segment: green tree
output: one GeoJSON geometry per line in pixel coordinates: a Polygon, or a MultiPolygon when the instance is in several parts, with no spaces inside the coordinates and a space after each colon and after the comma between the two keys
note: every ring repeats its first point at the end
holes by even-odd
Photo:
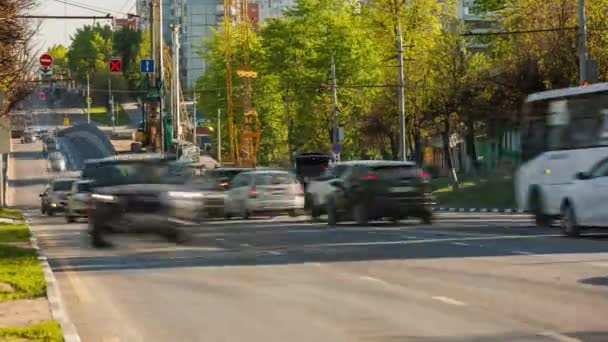
{"type": "Polygon", "coordinates": [[[53,67],[54,74],[62,73],[66,73],[68,68],[67,57],[68,50],[64,45],[58,44],[59,45],[54,45],[50,47],[47,51],[53,58],[54,62],[53,67]]]}
{"type": "Polygon", "coordinates": [[[112,56],[111,42],[112,36],[112,31],[109,25],[104,26],[98,25],[87,25],[78,29],[72,38],[71,44],[67,55],[69,67],[76,79],[81,82],[86,81],[87,73],[91,74],[96,74],[97,72],[107,70],[109,61],[112,56]]]}

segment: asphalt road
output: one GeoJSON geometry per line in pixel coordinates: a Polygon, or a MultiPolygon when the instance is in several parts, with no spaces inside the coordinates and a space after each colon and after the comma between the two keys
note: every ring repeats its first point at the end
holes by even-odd
{"type": "MultiPolygon", "coordinates": [[[[312,223],[302,218],[288,218],[217,221],[193,229],[194,238],[189,244],[177,246],[153,237],[117,237],[115,249],[96,250],[89,247],[85,223],[67,224],[62,217],[47,218],[33,210],[28,212],[35,233],[55,272],[71,317],[84,341],[422,341],[445,342],[468,341],[608,341],[608,235],[595,233],[579,239],[562,238],[555,229],[537,229],[522,215],[453,213],[439,215],[436,225],[426,226],[413,221],[397,225],[381,223],[360,227],[348,224],[329,230],[323,222],[312,223]]],[[[35,182],[21,181],[38,177],[35,159],[14,159],[18,174],[12,175],[21,186],[15,195],[23,205],[36,197],[27,194],[37,191],[35,182]]]]}

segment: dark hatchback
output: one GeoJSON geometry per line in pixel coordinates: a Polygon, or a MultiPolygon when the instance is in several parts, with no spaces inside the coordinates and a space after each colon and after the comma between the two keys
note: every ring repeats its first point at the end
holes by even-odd
{"type": "Polygon", "coordinates": [[[183,185],[188,181],[188,176],[183,172],[185,168],[172,162],[159,159],[123,160],[107,159],[87,162],[82,173],[82,178],[91,181],[92,191],[89,209],[89,229],[93,245],[99,247],[110,245],[103,236],[114,233],[150,233],[162,235],[172,242],[184,242],[188,238],[185,229],[189,224],[180,217],[175,217],[177,212],[198,212],[200,204],[197,193],[191,191],[183,185]]]}
{"type": "Polygon", "coordinates": [[[434,203],[431,193],[431,187],[428,174],[419,168],[415,163],[387,161],[369,161],[354,165],[343,177],[331,182],[337,189],[327,201],[328,225],[334,225],[342,220],[353,219],[360,225],[367,224],[370,220],[388,218],[395,222],[410,217],[420,218],[424,223],[431,223],[433,216],[432,207],[434,203]]]}
{"type": "Polygon", "coordinates": [[[229,187],[230,183],[234,177],[242,172],[253,170],[249,168],[214,168],[206,171],[203,177],[205,179],[205,183],[212,183],[217,184],[218,188],[225,190],[229,187]]]}
{"type": "Polygon", "coordinates": [[[326,154],[322,153],[310,153],[300,153],[296,154],[295,159],[295,173],[298,180],[305,186],[307,185],[309,179],[315,178],[321,176],[328,167],[332,159],[331,155],[326,154]]]}

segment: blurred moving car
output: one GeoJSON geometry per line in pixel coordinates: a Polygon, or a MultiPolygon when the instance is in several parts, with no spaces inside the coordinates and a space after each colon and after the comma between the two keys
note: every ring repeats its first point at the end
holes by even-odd
{"type": "Polygon", "coordinates": [[[332,160],[332,156],[324,153],[297,153],[295,157],[295,173],[299,181],[306,187],[310,179],[321,176],[325,170],[329,167],[329,165],[332,160]]]}
{"type": "Polygon", "coordinates": [[[246,219],[255,214],[267,214],[274,215],[283,213],[287,213],[291,216],[296,216],[304,210],[304,196],[303,187],[292,172],[276,170],[256,170],[243,172],[237,175],[232,181],[226,194],[225,215],[227,218],[235,215],[246,219]]]}
{"type": "Polygon", "coordinates": [[[82,179],[91,181],[92,190],[89,209],[89,230],[93,246],[100,247],[111,245],[104,237],[109,234],[120,233],[151,233],[161,235],[173,242],[184,242],[189,238],[185,229],[192,220],[185,221],[183,217],[175,217],[179,213],[200,211],[201,201],[200,193],[184,186],[189,177],[183,171],[183,167],[169,160],[142,156],[141,158],[122,159],[110,158],[85,162],[82,179]]]}
{"type": "Polygon", "coordinates": [[[588,170],[577,173],[574,180],[567,186],[561,206],[561,222],[560,227],[563,234],[567,236],[574,237],[579,236],[583,229],[595,227],[608,227],[608,209],[605,207],[608,202],[608,158],[605,158],[594,165],[588,170]]]}
{"type": "MultiPolygon", "coordinates": [[[[335,181],[341,177],[351,168],[357,165],[358,161],[350,161],[346,162],[341,162],[333,164],[328,168],[318,177],[310,179],[305,190],[305,208],[307,213],[314,219],[318,218],[321,214],[325,213],[326,206],[328,198],[338,189],[334,185],[335,181]]],[[[365,161],[360,162],[364,163],[365,161]]]]}
{"type": "Polygon", "coordinates": [[[41,212],[50,216],[53,216],[57,212],[64,211],[67,204],[68,194],[71,191],[72,185],[78,179],[70,178],[57,178],[51,182],[51,184],[46,188],[44,192],[39,195],[41,199],[41,212]]]}
{"type": "Polygon", "coordinates": [[[36,138],[32,131],[27,131],[25,132],[24,132],[20,140],[21,143],[23,144],[32,143],[36,141],[36,138]]]}
{"type": "Polygon", "coordinates": [[[66,163],[62,153],[58,151],[53,151],[55,152],[51,152],[48,156],[48,170],[55,172],[62,172],[66,170],[66,163]]]}
{"type": "Polygon", "coordinates": [[[47,137],[43,145],[43,154],[46,156],[50,155],[50,153],[60,151],[60,147],[58,141],[51,137],[47,137]]]}
{"type": "Polygon", "coordinates": [[[217,168],[208,170],[204,173],[203,178],[207,179],[209,182],[217,184],[220,188],[226,190],[229,186],[231,182],[236,176],[242,172],[253,170],[250,168],[217,168]]]}
{"type": "Polygon", "coordinates": [[[88,210],[92,186],[91,181],[84,181],[80,180],[74,182],[70,191],[67,195],[67,204],[65,209],[65,213],[66,221],[69,223],[75,222],[76,219],[80,217],[88,217],[88,210]]]}
{"type": "Polygon", "coordinates": [[[359,162],[341,175],[343,176],[332,181],[332,185],[338,189],[329,196],[326,205],[329,225],[336,225],[339,221],[351,218],[361,225],[366,224],[373,219],[389,218],[395,222],[408,217],[416,217],[428,224],[432,222],[433,214],[432,209],[433,201],[429,179],[429,175],[412,162],[378,161],[359,162]]]}

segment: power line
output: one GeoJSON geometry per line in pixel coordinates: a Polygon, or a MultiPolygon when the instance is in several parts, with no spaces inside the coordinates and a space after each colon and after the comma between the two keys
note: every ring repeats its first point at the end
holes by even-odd
{"type": "MultiPolygon", "coordinates": [[[[27,15],[15,16],[15,18],[30,19],[90,19],[95,20],[108,19],[112,19],[116,18],[114,17],[109,14],[105,15],[107,16],[61,16],[39,15],[27,15]]],[[[0,18],[1,19],[7,19],[5,18],[0,18]]]]}
{"type": "Polygon", "coordinates": [[[561,28],[543,29],[522,30],[514,31],[492,32],[477,33],[471,32],[467,32],[463,34],[460,34],[460,36],[491,36],[506,35],[527,34],[534,33],[553,32],[573,30],[578,30],[578,25],[573,27],[565,27],[561,28]]]}
{"type": "Polygon", "coordinates": [[[109,13],[107,12],[128,15],[128,13],[109,9],[101,7],[94,6],[87,4],[82,3],[73,1],[73,0],[68,1],[66,0],[54,0],[52,1],[57,1],[61,3],[66,3],[70,5],[96,11],[102,11],[105,13],[109,13]]]}
{"type": "Polygon", "coordinates": [[[68,5],[79,8],[95,12],[104,14],[108,14],[109,11],[103,11],[92,8],[85,6],[76,4],[61,0],[51,0],[65,5],[68,5]]]}

